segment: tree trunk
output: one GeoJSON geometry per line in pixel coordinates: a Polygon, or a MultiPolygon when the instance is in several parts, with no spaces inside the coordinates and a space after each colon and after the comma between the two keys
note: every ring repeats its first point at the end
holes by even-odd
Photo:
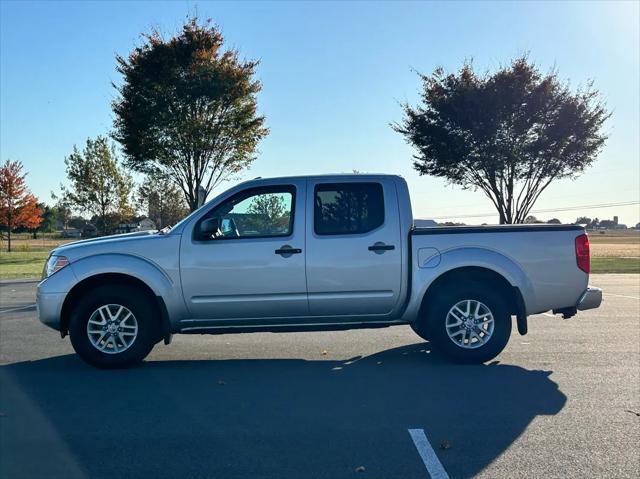
{"type": "Polygon", "coordinates": [[[11,228],[9,225],[8,232],[8,252],[11,252],[11,228]]]}
{"type": "Polygon", "coordinates": [[[106,223],[106,209],[104,205],[105,204],[101,205],[101,223],[102,236],[104,236],[107,234],[106,231],[107,230],[106,223]]]}

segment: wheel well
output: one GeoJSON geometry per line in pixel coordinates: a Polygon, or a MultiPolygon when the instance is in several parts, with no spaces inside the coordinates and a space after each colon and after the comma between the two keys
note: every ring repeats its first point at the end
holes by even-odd
{"type": "Polygon", "coordinates": [[[135,277],[119,273],[105,273],[89,277],[76,284],[67,295],[63,304],[61,312],[60,325],[60,331],[63,338],[68,332],[69,324],[72,310],[74,306],[81,297],[95,287],[109,284],[126,285],[136,289],[146,295],[151,301],[154,306],[156,315],[154,316],[158,319],[159,339],[164,338],[171,333],[166,331],[165,321],[166,313],[166,308],[162,299],[158,297],[148,285],[135,277]]]}
{"type": "Polygon", "coordinates": [[[427,308],[436,297],[441,290],[454,284],[459,284],[465,281],[474,281],[489,285],[494,288],[507,299],[510,314],[518,316],[518,331],[523,335],[527,333],[526,316],[523,299],[519,288],[513,286],[500,274],[492,270],[481,267],[461,267],[449,271],[441,275],[429,286],[423,298],[420,309],[419,318],[426,317],[427,308]]]}

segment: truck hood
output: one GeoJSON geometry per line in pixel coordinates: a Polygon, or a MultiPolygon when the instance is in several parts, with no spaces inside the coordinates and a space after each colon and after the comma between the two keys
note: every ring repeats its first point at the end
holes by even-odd
{"type": "Polygon", "coordinates": [[[121,234],[99,237],[93,238],[67,243],[56,248],[52,252],[52,254],[56,254],[63,255],[68,252],[95,246],[112,245],[115,247],[119,244],[133,240],[140,240],[145,238],[143,237],[153,237],[159,234],[157,230],[148,230],[150,231],[145,231],[121,234]]]}

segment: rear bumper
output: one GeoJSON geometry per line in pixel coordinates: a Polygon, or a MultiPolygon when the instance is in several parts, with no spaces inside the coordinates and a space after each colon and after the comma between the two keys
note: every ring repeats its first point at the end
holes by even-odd
{"type": "Polygon", "coordinates": [[[589,286],[584,292],[581,296],[576,306],[577,310],[585,310],[597,308],[601,305],[602,299],[602,289],[595,287],[589,286]]]}

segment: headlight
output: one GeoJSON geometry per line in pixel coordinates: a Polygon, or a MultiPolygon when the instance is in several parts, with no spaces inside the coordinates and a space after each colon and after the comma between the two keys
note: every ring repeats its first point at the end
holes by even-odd
{"type": "Polygon", "coordinates": [[[47,261],[43,273],[43,279],[47,278],[56,272],[68,265],[70,260],[63,256],[51,255],[47,261]]]}

